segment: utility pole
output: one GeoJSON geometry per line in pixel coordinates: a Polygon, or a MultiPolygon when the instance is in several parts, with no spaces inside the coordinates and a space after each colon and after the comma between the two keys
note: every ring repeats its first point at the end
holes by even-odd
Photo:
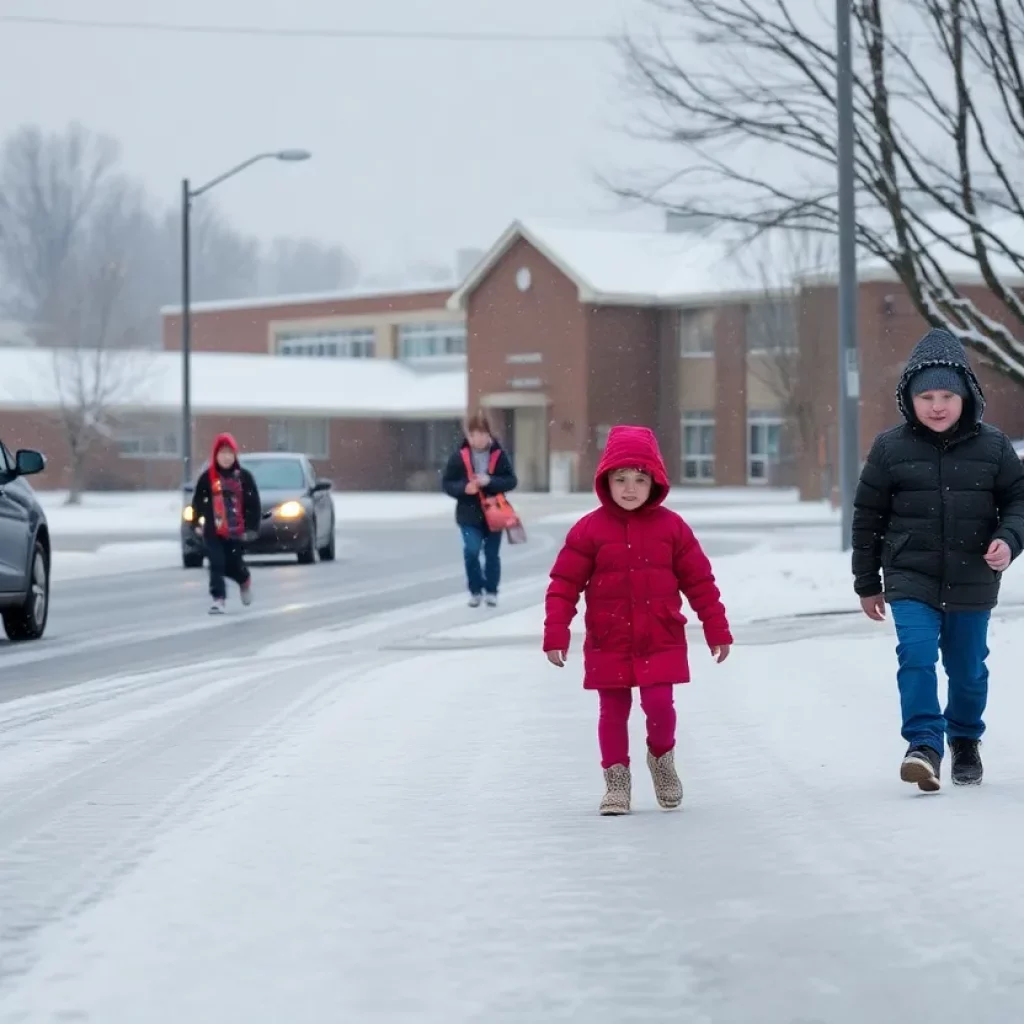
{"type": "Polygon", "coordinates": [[[191,279],[190,214],[192,197],[188,178],[182,180],[181,209],[182,220],[181,233],[182,244],[181,263],[182,320],[181,325],[182,372],[182,444],[183,466],[183,488],[191,488],[193,483],[192,466],[191,362],[191,312],[190,305],[191,279]]]}
{"type": "Polygon", "coordinates": [[[182,390],[181,414],[182,420],[183,487],[188,490],[193,486],[192,467],[191,357],[191,265],[190,222],[192,201],[216,186],[261,161],[272,160],[287,162],[300,162],[310,159],[311,155],[308,151],[300,149],[288,149],[270,152],[258,153],[214,178],[199,188],[192,189],[188,178],[183,179],[181,186],[182,247],[181,256],[181,282],[182,304],[181,310],[182,390]]]}
{"type": "Polygon", "coordinates": [[[838,471],[841,502],[841,545],[844,552],[852,548],[853,501],[860,470],[859,413],[860,387],[857,328],[856,212],[855,193],[852,22],[852,0],[836,0],[837,47],[838,199],[839,271],[838,306],[838,396],[837,417],[839,426],[838,471]]]}

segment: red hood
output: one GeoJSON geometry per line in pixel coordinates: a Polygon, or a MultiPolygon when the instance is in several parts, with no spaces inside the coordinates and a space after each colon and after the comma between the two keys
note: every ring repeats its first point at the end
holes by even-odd
{"type": "Polygon", "coordinates": [[[612,500],[606,475],[613,470],[627,468],[641,469],[651,474],[653,481],[650,498],[643,508],[656,507],[663,503],[669,492],[670,482],[655,434],[649,428],[633,426],[615,426],[610,430],[605,448],[595,474],[595,491],[604,507],[618,508],[612,500]]]}
{"type": "Polygon", "coordinates": [[[211,468],[216,466],[216,454],[222,447],[227,446],[233,451],[237,459],[239,450],[238,445],[232,434],[228,433],[220,433],[215,439],[211,451],[210,464],[211,468]]]}

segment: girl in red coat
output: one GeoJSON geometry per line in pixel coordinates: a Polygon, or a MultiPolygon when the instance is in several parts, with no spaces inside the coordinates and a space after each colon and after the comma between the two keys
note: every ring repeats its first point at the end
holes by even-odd
{"type": "Polygon", "coordinates": [[[570,628],[581,591],[586,593],[584,657],[584,687],[599,691],[600,711],[598,733],[606,786],[600,814],[615,815],[629,813],[631,796],[628,725],[634,687],[638,688],[647,726],[648,748],[647,759],[659,804],[666,809],[680,806],[684,792],[674,765],[676,718],[672,686],[690,681],[681,591],[702,622],[706,641],[717,663],[726,660],[733,640],[710,563],[691,530],[679,515],[663,506],[670,484],[655,435],[647,427],[617,426],[611,430],[595,479],[595,489],[602,505],[572,526],[552,569],[545,605],[544,651],[552,664],[563,668],[569,648],[570,628]]]}

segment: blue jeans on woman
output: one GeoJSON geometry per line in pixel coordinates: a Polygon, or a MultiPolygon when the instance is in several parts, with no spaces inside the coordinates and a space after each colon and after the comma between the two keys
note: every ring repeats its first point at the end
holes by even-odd
{"type": "Polygon", "coordinates": [[[501,576],[500,547],[502,536],[501,532],[486,531],[476,526],[460,526],[463,543],[467,583],[470,594],[478,598],[484,592],[491,595],[497,595],[501,576]],[[481,569],[481,554],[485,563],[481,569]]]}
{"type": "Polygon", "coordinates": [[[898,640],[897,653],[899,664],[897,675],[903,718],[902,735],[909,744],[929,746],[942,756],[945,738],[979,740],[986,729],[983,720],[988,695],[987,634],[990,611],[959,611],[943,612],[921,602],[897,599],[891,605],[898,640]],[[945,711],[940,710],[936,667],[940,654],[948,680],[948,698],[945,711]]]}

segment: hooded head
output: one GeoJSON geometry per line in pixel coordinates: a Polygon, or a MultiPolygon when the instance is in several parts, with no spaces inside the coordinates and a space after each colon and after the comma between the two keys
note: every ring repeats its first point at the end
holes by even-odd
{"type": "Polygon", "coordinates": [[[221,433],[215,439],[212,447],[211,456],[211,467],[218,467],[224,470],[230,470],[237,461],[238,453],[238,446],[233,436],[229,433],[221,433]],[[222,451],[230,451],[233,460],[227,465],[221,465],[218,459],[218,454],[222,451]]]}
{"type": "Polygon", "coordinates": [[[612,497],[610,475],[618,470],[639,470],[651,478],[650,494],[643,507],[648,508],[655,507],[663,503],[668,494],[670,486],[668,476],[656,437],[649,428],[634,426],[614,426],[610,430],[605,448],[595,475],[595,490],[603,506],[613,509],[621,508],[612,497]]]}
{"type": "Polygon", "coordinates": [[[914,397],[930,392],[948,392],[961,398],[964,406],[958,422],[971,428],[981,421],[985,407],[985,399],[979,383],[970,365],[963,345],[948,331],[933,328],[914,347],[898,384],[896,396],[899,410],[909,424],[917,424],[921,422],[914,409],[914,397]]]}

